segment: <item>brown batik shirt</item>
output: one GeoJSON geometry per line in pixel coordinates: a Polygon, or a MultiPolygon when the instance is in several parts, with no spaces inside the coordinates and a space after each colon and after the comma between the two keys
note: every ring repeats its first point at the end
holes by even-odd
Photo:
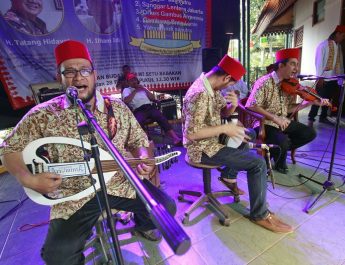
{"type": "Polygon", "coordinates": [[[219,91],[214,91],[204,74],[201,75],[191,86],[188,90],[184,99],[183,112],[183,137],[184,145],[187,149],[187,153],[189,158],[192,162],[199,163],[201,162],[201,157],[203,152],[210,157],[216,154],[224,145],[220,144],[218,140],[218,136],[202,139],[192,141],[187,139],[187,135],[196,133],[203,128],[221,125],[221,111],[226,105],[226,101],[220,93],[219,91]]]}
{"type": "MultiPolygon", "coordinates": [[[[295,102],[295,97],[287,94],[281,89],[280,85],[280,81],[275,71],[274,71],[266,75],[265,75],[257,80],[254,85],[251,93],[246,103],[246,107],[250,107],[257,106],[262,108],[271,113],[276,115],[280,117],[287,117],[289,106],[295,102]]],[[[265,124],[278,128],[280,127],[271,120],[265,120],[265,124]]],[[[257,126],[258,124],[253,125],[257,126]]]]}
{"type": "MultiPolygon", "coordinates": [[[[63,95],[36,106],[20,121],[14,130],[10,135],[3,143],[0,149],[0,155],[16,152],[21,152],[31,142],[39,138],[50,137],[66,137],[79,139],[77,128],[76,116],[75,109],[70,104],[65,95],[63,95]]],[[[131,150],[140,147],[148,147],[149,143],[146,135],[129,109],[121,100],[111,100],[111,102],[117,126],[117,131],[115,136],[112,141],[122,155],[126,157],[131,150]]],[[[48,157],[52,163],[74,162],[83,161],[83,154],[81,148],[72,145],[58,144],[47,144],[48,157]]],[[[107,191],[109,195],[131,198],[135,198],[135,193],[133,188],[120,171],[114,171],[114,175],[107,184],[107,191]]],[[[68,201],[54,205],[51,210],[51,219],[60,218],[67,219],[78,210],[96,194],[92,194],[77,201],[68,201]]],[[[59,189],[63,190],[64,196],[72,195],[90,187],[90,178],[82,176],[80,177],[64,178],[59,189]]],[[[94,115],[99,125],[107,132],[107,110],[102,97],[97,91],[97,106],[94,115]]],[[[101,149],[106,150],[104,145],[100,138],[96,135],[98,144],[101,149]]],[[[85,141],[89,142],[90,136],[83,136],[85,141]]]]}

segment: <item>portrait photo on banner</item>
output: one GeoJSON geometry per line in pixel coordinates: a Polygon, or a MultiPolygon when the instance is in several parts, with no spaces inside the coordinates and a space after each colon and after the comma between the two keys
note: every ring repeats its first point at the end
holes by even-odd
{"type": "Polygon", "coordinates": [[[53,32],[57,30],[62,22],[63,18],[63,4],[62,0],[38,0],[34,1],[28,0],[0,0],[0,8],[1,16],[11,27],[18,31],[26,34],[35,36],[46,35],[53,32]]]}
{"type": "Polygon", "coordinates": [[[74,2],[75,12],[83,26],[88,30],[95,33],[100,34],[110,34],[116,31],[119,27],[121,23],[122,13],[122,9],[121,0],[75,0],[74,2]]]}

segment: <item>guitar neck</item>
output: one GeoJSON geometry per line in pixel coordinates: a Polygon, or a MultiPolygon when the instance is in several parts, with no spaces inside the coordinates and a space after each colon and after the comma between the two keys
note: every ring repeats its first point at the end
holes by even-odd
{"type": "MultiPolygon", "coordinates": [[[[30,171],[34,174],[45,172],[54,172],[61,175],[65,178],[68,177],[85,176],[89,174],[88,166],[86,162],[77,162],[55,163],[37,163],[33,160],[32,164],[27,165],[30,171]]],[[[180,151],[175,151],[153,158],[140,159],[136,158],[127,158],[126,160],[129,165],[134,169],[138,164],[143,163],[149,166],[154,166],[160,164],[180,155],[180,151]]],[[[104,173],[120,170],[120,168],[117,163],[113,160],[101,160],[102,169],[104,173]]],[[[91,173],[93,174],[97,173],[93,159],[92,161],[91,159],[90,164],[91,173]]]]}
{"type": "MultiPolygon", "coordinates": [[[[153,158],[142,159],[130,158],[131,159],[126,159],[126,162],[133,168],[134,168],[141,163],[143,163],[150,166],[154,166],[155,164],[155,159],[153,158]]],[[[102,161],[101,162],[103,171],[106,172],[110,172],[115,171],[120,169],[119,165],[113,160],[104,160],[102,161]]],[[[97,171],[96,168],[94,168],[91,173],[93,174],[98,172],[97,171]]]]}

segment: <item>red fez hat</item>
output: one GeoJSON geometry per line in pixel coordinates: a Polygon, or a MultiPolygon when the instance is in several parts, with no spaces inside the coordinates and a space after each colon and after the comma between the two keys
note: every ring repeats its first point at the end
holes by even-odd
{"type": "Polygon", "coordinates": [[[135,73],[128,73],[126,76],[126,80],[128,81],[129,80],[137,77],[135,73]]]}
{"type": "Polygon", "coordinates": [[[218,64],[218,66],[222,68],[227,74],[231,75],[232,78],[237,81],[247,72],[240,62],[232,58],[227,55],[226,54],[218,64]]]}
{"type": "Polygon", "coordinates": [[[92,62],[90,55],[86,46],[82,43],[78,41],[70,40],[68,40],[58,45],[55,49],[55,56],[57,65],[59,65],[64,61],[70,59],[78,58],[82,58],[92,62]]]}
{"type": "Polygon", "coordinates": [[[295,58],[295,59],[299,60],[300,52],[299,48],[290,48],[286,49],[278,50],[276,53],[276,62],[287,59],[291,58],[295,58]]]}
{"type": "Polygon", "coordinates": [[[345,25],[338,25],[335,30],[337,32],[345,33],[345,25]]]}

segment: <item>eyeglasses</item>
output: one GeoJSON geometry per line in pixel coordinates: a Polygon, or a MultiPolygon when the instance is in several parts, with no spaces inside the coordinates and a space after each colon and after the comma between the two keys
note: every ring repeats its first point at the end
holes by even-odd
{"type": "Polygon", "coordinates": [[[67,78],[73,78],[77,76],[77,73],[81,73],[79,74],[83,77],[88,77],[93,73],[94,69],[92,68],[84,68],[79,70],[73,69],[68,69],[60,73],[63,75],[67,78]]]}

